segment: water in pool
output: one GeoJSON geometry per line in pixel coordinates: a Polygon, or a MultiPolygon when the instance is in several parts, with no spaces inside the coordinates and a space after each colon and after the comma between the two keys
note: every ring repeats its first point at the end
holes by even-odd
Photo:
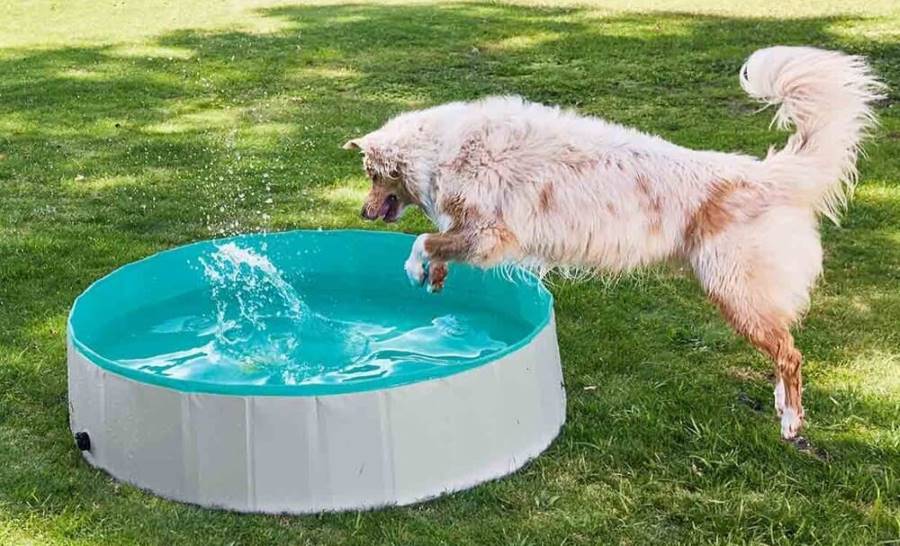
{"type": "Polygon", "coordinates": [[[208,286],[131,311],[115,321],[123,327],[111,324],[97,346],[102,355],[130,368],[175,379],[232,384],[281,385],[330,384],[384,377],[415,369],[451,366],[496,353],[520,338],[523,325],[509,320],[499,320],[491,312],[475,306],[449,313],[425,299],[420,302],[397,301],[391,291],[367,291],[350,298],[345,294],[315,289],[317,284],[278,269],[260,248],[255,250],[230,241],[200,256],[190,265],[202,272],[208,286]]]}

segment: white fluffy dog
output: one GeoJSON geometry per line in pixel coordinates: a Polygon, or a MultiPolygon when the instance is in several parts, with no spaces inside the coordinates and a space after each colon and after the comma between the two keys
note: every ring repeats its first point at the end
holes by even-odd
{"type": "Polygon", "coordinates": [[[368,219],[396,220],[409,203],[421,207],[440,231],[419,236],[404,267],[411,280],[437,290],[443,286],[449,261],[461,261],[483,267],[514,263],[537,269],[572,268],[617,272],[677,257],[689,263],[704,290],[734,328],[776,363],[775,409],[781,417],[781,436],[794,439],[803,422],[800,352],[795,347],[790,328],[807,307],[811,288],[823,269],[818,227],[819,214],[836,221],[854,184],[860,143],[875,121],[871,107],[882,88],[863,58],[806,47],[773,47],[754,52],[741,69],[740,84],[752,96],[767,104],[781,104],[774,121],[797,128],[782,150],[771,150],[765,159],[736,154],[691,150],[619,125],[511,97],[496,97],[468,103],[459,102],[399,115],[374,132],[348,142],[344,148],[361,150],[373,186],[361,213],[368,219]]]}

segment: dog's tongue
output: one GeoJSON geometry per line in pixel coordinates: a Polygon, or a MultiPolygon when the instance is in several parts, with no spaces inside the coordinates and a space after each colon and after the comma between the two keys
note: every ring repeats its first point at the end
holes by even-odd
{"type": "Polygon", "coordinates": [[[392,202],[390,199],[386,199],[383,203],[379,211],[379,217],[384,218],[388,216],[391,212],[392,202]]]}

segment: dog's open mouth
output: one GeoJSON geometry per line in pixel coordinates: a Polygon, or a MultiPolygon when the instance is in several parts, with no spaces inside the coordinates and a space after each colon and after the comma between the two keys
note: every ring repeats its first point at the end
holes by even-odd
{"type": "Polygon", "coordinates": [[[381,219],[386,222],[395,222],[399,217],[402,207],[398,197],[391,193],[382,203],[379,209],[373,213],[366,204],[364,205],[361,212],[361,216],[367,220],[373,220],[381,219]]]}
{"type": "Polygon", "coordinates": [[[390,194],[385,200],[380,209],[377,217],[386,222],[395,222],[399,216],[400,208],[399,200],[396,195],[390,194]]]}

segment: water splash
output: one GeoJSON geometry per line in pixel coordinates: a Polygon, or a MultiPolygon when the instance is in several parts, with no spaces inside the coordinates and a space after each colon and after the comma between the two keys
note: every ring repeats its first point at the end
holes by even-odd
{"type": "Polygon", "coordinates": [[[199,259],[199,265],[209,288],[153,309],[141,310],[137,333],[114,350],[113,358],[136,369],[187,380],[253,384],[284,384],[337,383],[382,377],[414,368],[447,366],[501,350],[508,345],[487,333],[494,317],[484,317],[475,324],[472,317],[460,317],[450,314],[432,316],[424,309],[406,309],[401,313],[383,301],[344,302],[344,309],[314,308],[268,257],[264,244],[258,251],[229,241],[199,259]]]}
{"type": "Polygon", "coordinates": [[[267,320],[274,318],[300,324],[309,311],[291,285],[285,281],[281,273],[268,258],[253,251],[231,242],[219,246],[207,259],[199,258],[204,274],[211,288],[211,297],[216,306],[218,324],[220,328],[216,333],[216,337],[220,342],[228,344],[247,339],[243,336],[235,337],[228,332],[252,329],[267,330],[267,320]]]}
{"type": "Polygon", "coordinates": [[[265,255],[231,242],[218,246],[208,259],[200,258],[204,275],[210,286],[210,297],[216,308],[215,323],[212,329],[214,341],[209,355],[217,362],[237,362],[249,372],[274,367],[293,369],[298,373],[319,373],[354,359],[365,349],[366,339],[354,331],[311,310],[291,284],[286,281],[281,272],[265,255]],[[321,345],[332,347],[330,351],[312,350],[321,345]]]}

